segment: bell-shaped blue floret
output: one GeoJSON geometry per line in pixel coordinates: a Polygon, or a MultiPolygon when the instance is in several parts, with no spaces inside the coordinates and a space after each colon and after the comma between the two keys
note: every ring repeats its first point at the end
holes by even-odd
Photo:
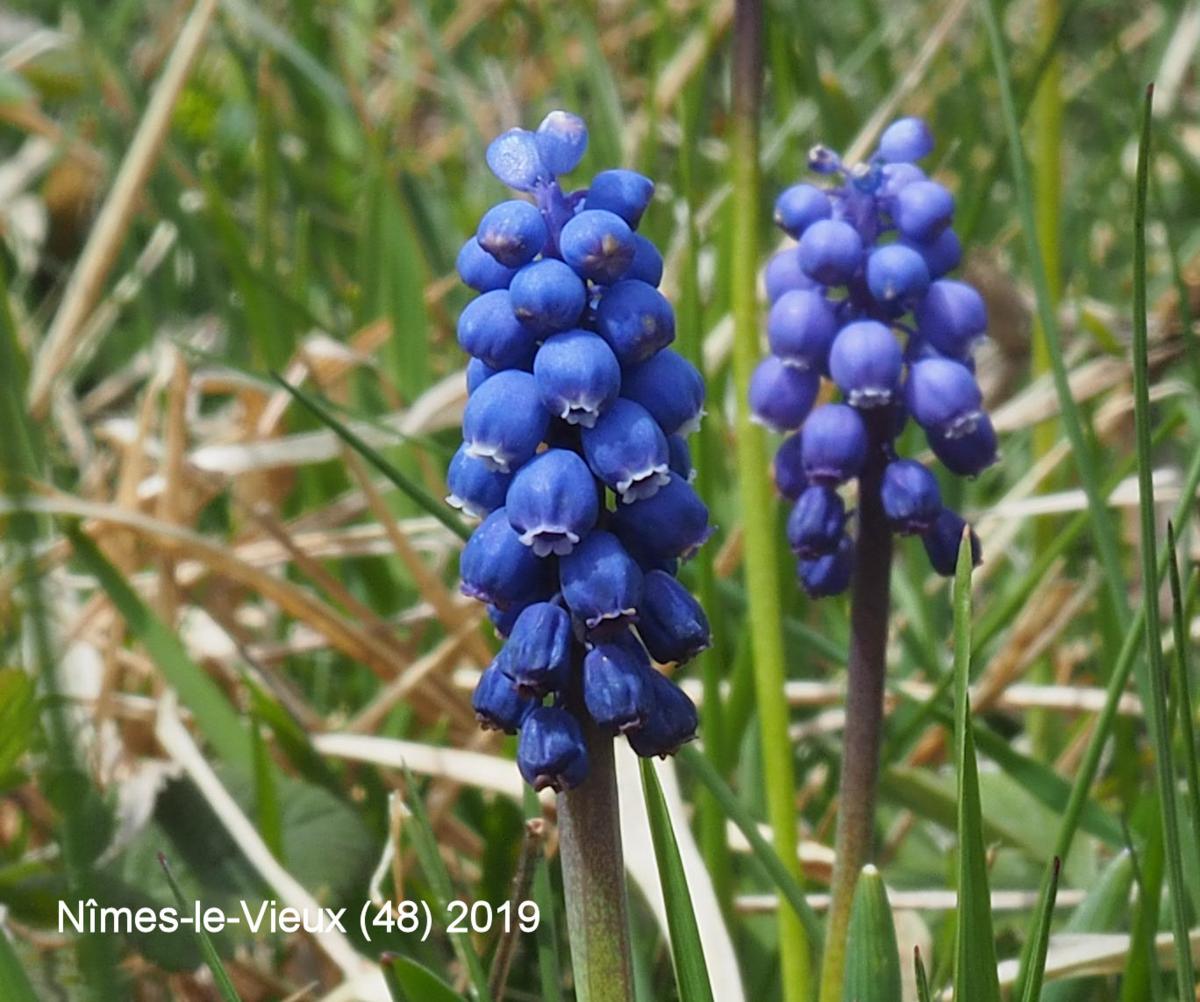
{"type": "Polygon", "coordinates": [[[889,463],[884,471],[881,486],[881,501],[886,516],[893,529],[903,534],[918,534],[927,531],[932,525],[942,509],[940,489],[936,478],[930,470],[920,463],[911,459],[897,459],[889,463]]]}
{"type": "Polygon", "coordinates": [[[628,278],[617,283],[603,293],[596,311],[596,330],[608,343],[623,366],[631,366],[644,361],[671,343],[675,336],[675,316],[671,305],[661,293],[650,284],[628,278]]]}
{"type": "Polygon", "coordinates": [[[787,291],[775,300],[768,314],[767,335],[771,352],[783,362],[801,369],[826,370],[829,351],[838,329],[837,321],[832,306],[820,292],[809,289],[787,291]]]}
{"type": "Polygon", "coordinates": [[[804,272],[815,281],[825,285],[838,285],[848,283],[861,267],[863,252],[862,238],[854,226],[843,220],[824,219],[816,221],[805,230],[798,245],[799,262],[804,272]]]}
{"type": "Polygon", "coordinates": [[[626,735],[631,748],[641,757],[648,758],[656,756],[665,757],[673,754],[684,744],[695,738],[698,724],[698,716],[694,703],[680,687],[659,672],[653,670],[650,676],[653,693],[653,707],[647,719],[641,728],[626,735]]]}
{"type": "Polygon", "coordinates": [[[797,240],[809,226],[820,220],[829,218],[832,214],[832,204],[827,193],[810,184],[800,183],[785,189],[777,198],[774,209],[774,224],[797,240]]]}
{"type": "Polygon", "coordinates": [[[542,337],[573,328],[582,314],[586,303],[586,289],[584,283],[568,265],[554,257],[531,262],[517,272],[509,286],[512,309],[517,319],[527,328],[542,337]]]}
{"type": "Polygon", "coordinates": [[[507,288],[515,273],[514,269],[504,266],[480,246],[476,237],[472,236],[461,248],[456,258],[456,270],[464,284],[480,292],[485,292],[507,288]]]}
{"type": "Polygon", "coordinates": [[[548,338],[535,357],[533,370],[541,400],[548,410],[568,423],[590,428],[619,395],[622,382],[620,365],[608,344],[596,334],[581,330],[573,330],[548,338]]]}
{"type": "Polygon", "coordinates": [[[831,487],[814,484],[802,492],[787,519],[786,532],[791,549],[800,559],[809,560],[834,552],[843,537],[846,518],[844,502],[838,493],[831,487]]]}
{"type": "Polygon", "coordinates": [[[929,127],[921,118],[907,117],[895,121],[886,128],[880,138],[878,151],[881,158],[889,162],[909,162],[921,159],[930,154],[934,147],[934,139],[929,127]]]}
{"type": "Polygon", "coordinates": [[[504,184],[519,191],[531,191],[540,184],[550,180],[546,167],[542,163],[534,134],[528,130],[513,128],[493,139],[486,150],[486,161],[493,174],[504,184]]]}
{"type": "Polygon", "coordinates": [[[950,225],[954,210],[954,199],[948,190],[938,182],[923,180],[904,185],[896,194],[892,208],[893,219],[901,235],[908,239],[925,242],[931,241],[950,225]]]}
{"type": "Polygon", "coordinates": [[[830,597],[844,592],[850,583],[853,567],[854,544],[848,536],[843,535],[834,551],[814,559],[801,561],[798,570],[800,580],[807,594],[813,598],[830,597]]]}
{"type": "Polygon", "coordinates": [[[584,658],[582,675],[584,702],[589,715],[598,726],[615,733],[635,730],[644,724],[653,707],[652,669],[648,655],[639,640],[626,630],[595,644],[584,658]]]}
{"type": "Polygon", "coordinates": [[[459,447],[449,465],[447,472],[447,485],[450,492],[446,499],[447,503],[472,517],[482,519],[503,505],[512,479],[510,474],[502,473],[480,460],[467,454],[465,445],[459,447]]]}
{"type": "Polygon", "coordinates": [[[669,470],[689,483],[694,480],[696,472],[692,462],[691,451],[686,438],[678,434],[667,436],[669,463],[669,470]]]}
{"type": "Polygon", "coordinates": [[[535,379],[529,372],[506,370],[488,378],[468,399],[463,416],[463,436],[468,454],[478,458],[502,472],[514,470],[532,457],[546,436],[550,415],[542,404],[535,379]]]}
{"type": "Polygon", "coordinates": [[[758,365],[752,375],[749,387],[749,403],[753,420],[774,431],[782,432],[799,428],[811,410],[820,386],[820,375],[815,369],[800,369],[783,361],[774,355],[768,355],[758,365]]]}
{"type": "Polygon", "coordinates": [[[651,656],[660,663],[685,663],[710,646],[711,636],[709,622],[699,602],[677,579],[664,571],[652,570],[644,577],[642,602],[639,608],[638,632],[651,656]]]}
{"type": "Polygon", "coordinates": [[[927,439],[934,453],[947,469],[959,476],[976,476],[996,461],[998,444],[994,427],[989,417],[982,412],[970,428],[953,435],[935,431],[927,431],[927,439]]]}
{"type": "Polygon", "coordinates": [[[461,348],[493,369],[528,368],[536,351],[536,333],[520,321],[514,312],[510,290],[498,289],[482,294],[467,304],[459,316],[457,327],[457,339],[461,348]]]}
{"type": "Polygon", "coordinates": [[[931,527],[921,537],[931,565],[938,574],[945,576],[953,576],[956,569],[958,554],[964,531],[969,531],[973,565],[978,565],[981,560],[981,551],[979,541],[973,530],[968,527],[964,519],[950,509],[942,509],[931,527]]]}
{"type": "Polygon", "coordinates": [[[856,409],[844,404],[831,403],[823,405],[812,412],[802,430],[802,458],[805,475],[811,482],[833,486],[857,475],[864,465],[868,444],[867,431],[856,409]]]}
{"type": "Polygon", "coordinates": [[[473,394],[483,382],[499,371],[479,359],[472,357],[466,367],[466,382],[468,395],[473,394]]]}
{"type": "Polygon", "coordinates": [[[494,662],[481,675],[474,691],[472,702],[477,721],[485,729],[493,729],[514,735],[521,727],[525,719],[537,704],[534,700],[519,693],[512,679],[505,675],[494,662]]]}
{"type": "Polygon", "coordinates": [[[627,504],[639,499],[652,496],[667,482],[669,473],[669,453],[667,441],[662,429],[646,409],[633,401],[618,397],[591,428],[583,428],[581,434],[583,453],[593,474],[616,492],[620,500],[627,504]]]}
{"type": "Polygon", "coordinates": [[[474,531],[464,547],[460,560],[461,591],[467,596],[503,608],[518,602],[535,593],[544,586],[547,567],[521,540],[511,526],[505,508],[499,508],[486,518],[474,531]]]}
{"type": "Polygon", "coordinates": [[[510,523],[524,544],[531,547],[537,556],[567,555],[596,524],[599,508],[596,483],[587,465],[579,455],[571,450],[552,448],[536,456],[517,471],[507,493],[505,505],[510,523]]]}
{"type": "Polygon", "coordinates": [[[513,681],[522,694],[537,697],[565,689],[570,668],[572,629],[570,617],[564,609],[550,602],[537,602],[525,607],[515,620],[507,642],[496,661],[497,666],[513,681]]]}
{"type": "Polygon", "coordinates": [[[711,535],[712,530],[708,522],[708,510],[695,491],[683,478],[671,473],[669,479],[653,496],[619,507],[612,517],[613,530],[637,551],[659,559],[688,559],[711,535]]]}
{"type": "Polygon", "coordinates": [[[926,293],[930,286],[930,273],[924,257],[916,250],[901,243],[893,243],[878,248],[870,253],[867,260],[866,275],[869,290],[876,301],[886,307],[896,307],[896,313],[919,301],[926,293]]]}
{"type": "Polygon", "coordinates": [[[899,343],[888,327],[874,320],[863,320],[848,324],[841,329],[834,340],[829,357],[830,374],[849,403],[855,407],[866,409],[888,405],[896,397],[903,368],[903,352],[899,343]]]}
{"type": "Polygon", "coordinates": [[[585,209],[609,211],[619,216],[632,228],[636,228],[653,195],[655,187],[653,181],[637,172],[625,169],[610,169],[598,173],[591,183],[585,203],[585,209]]]}
{"type": "Polygon", "coordinates": [[[643,573],[615,535],[604,531],[593,531],[567,556],[560,559],[560,581],[563,596],[572,614],[591,630],[606,626],[615,626],[635,618],[642,595],[643,573]]]}
{"type": "Polygon", "coordinates": [[[534,134],[534,140],[541,162],[548,173],[555,176],[569,173],[577,166],[586,151],[588,140],[588,131],[585,121],[579,116],[560,109],[549,113],[543,120],[534,134]]]}
{"type": "Polygon", "coordinates": [[[905,391],[905,402],[912,417],[922,428],[949,437],[958,437],[973,431],[982,415],[982,394],[973,374],[959,362],[944,358],[925,358],[910,365],[905,391]]]}
{"type": "Polygon", "coordinates": [[[632,263],[636,247],[633,232],[625,221],[611,211],[585,209],[574,216],[564,225],[559,237],[559,246],[563,259],[583,278],[604,285],[614,283],[625,274],[632,263]]]}
{"type": "Polygon", "coordinates": [[[656,353],[645,361],[625,370],[620,396],[637,402],[649,411],[667,435],[686,435],[698,430],[705,404],[705,386],[703,376],[692,363],[670,348],[656,353]]]}
{"type": "Polygon", "coordinates": [[[535,790],[550,789],[560,793],[577,786],[586,778],[588,771],[588,757],[582,729],[573,715],[559,707],[537,707],[529,713],[522,725],[517,750],[517,764],[522,776],[535,790]]]}
{"type": "Polygon", "coordinates": [[[917,241],[902,239],[899,243],[912,249],[919,253],[924,261],[931,279],[938,279],[958,266],[962,259],[962,248],[960,240],[952,228],[947,228],[930,241],[917,241]]]}
{"type": "Polygon", "coordinates": [[[799,255],[797,247],[788,247],[774,254],[768,261],[764,270],[764,281],[768,302],[773,304],[785,293],[792,290],[819,289],[819,285],[805,273],[800,265],[799,255]]]}
{"type": "Polygon", "coordinates": [[[772,465],[772,476],[777,490],[782,497],[795,502],[808,485],[808,479],[804,472],[802,452],[803,443],[801,434],[793,434],[784,439],[776,451],[772,465]]]}
{"type": "Polygon", "coordinates": [[[982,296],[971,286],[962,282],[943,279],[933,283],[924,299],[915,311],[918,334],[940,353],[953,358],[964,358],[970,355],[977,341],[984,336],[987,325],[987,312],[982,296]]]}
{"type": "Polygon", "coordinates": [[[662,255],[652,241],[640,234],[634,234],[635,253],[631,264],[624,277],[631,280],[639,280],[657,288],[662,280],[664,266],[662,255]]]}
{"type": "Polygon", "coordinates": [[[500,264],[510,268],[519,268],[531,261],[543,248],[549,235],[544,218],[536,206],[523,200],[515,199],[498,203],[485,213],[478,226],[476,237],[481,247],[495,258],[500,264]]]}

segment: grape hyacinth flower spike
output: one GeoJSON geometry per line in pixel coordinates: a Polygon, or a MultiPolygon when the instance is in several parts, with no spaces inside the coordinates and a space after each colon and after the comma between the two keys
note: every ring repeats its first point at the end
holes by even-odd
{"type": "Polygon", "coordinates": [[[477,293],[459,315],[458,343],[470,356],[463,440],[449,470],[450,504],[481,521],[464,550],[461,566],[463,592],[489,604],[489,614],[509,640],[479,683],[474,703],[482,725],[518,733],[517,763],[529,783],[562,792],[583,782],[589,771],[588,728],[625,737],[640,754],[667,754],[695,735],[695,715],[687,696],[654,665],[684,662],[709,645],[708,623],[701,608],[673,576],[679,564],[708,537],[708,512],[689,483],[691,470],[686,440],[704,414],[704,380],[695,367],[669,348],[675,333],[674,311],[659,289],[662,255],[637,229],[652,202],[654,183],[633,170],[603,170],[582,190],[564,189],[560,179],[576,168],[586,149],[587,129],[580,117],[552,112],[535,131],[512,129],[491,142],[486,159],[495,176],[518,193],[488,209],[458,255],[459,277],[477,293]]]}
{"type": "Polygon", "coordinates": [[[786,530],[802,586],[813,599],[851,591],[851,635],[833,895],[821,978],[823,999],[840,998],[848,922],[855,881],[869,855],[878,758],[893,534],[919,536],[933,572],[952,576],[963,532],[970,533],[973,557],[980,560],[979,543],[961,516],[944,505],[935,470],[900,452],[899,439],[910,417],[941,466],[952,475],[976,476],[997,459],[997,439],[975,377],[973,352],[987,329],[987,307],[975,288],[949,275],[961,261],[961,245],[953,230],[954,197],[917,164],[933,150],[933,135],[922,120],[905,117],[889,126],[865,164],[846,165],[834,150],[818,145],[809,154],[809,166],[825,183],[800,183],[782,192],[775,205],[775,222],[795,243],[778,252],[766,266],[768,353],[750,381],[749,402],[756,421],[786,434],[776,453],[772,473],[778,490],[792,507],[786,530]]]}

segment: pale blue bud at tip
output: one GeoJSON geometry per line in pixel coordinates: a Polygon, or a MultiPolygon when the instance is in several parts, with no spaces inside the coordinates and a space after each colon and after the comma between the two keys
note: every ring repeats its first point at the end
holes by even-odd
{"type": "Polygon", "coordinates": [[[549,113],[543,120],[534,135],[534,141],[541,162],[548,173],[555,176],[566,174],[575,169],[586,152],[589,136],[586,124],[580,116],[561,110],[556,110],[549,113]]]}
{"type": "Polygon", "coordinates": [[[930,154],[934,148],[934,138],[928,126],[922,119],[915,117],[906,117],[893,122],[884,130],[879,142],[879,156],[886,162],[910,162],[922,159],[930,154]]]}
{"type": "Polygon", "coordinates": [[[541,160],[534,134],[528,130],[513,128],[495,138],[489,145],[486,152],[486,161],[495,176],[504,184],[519,191],[532,191],[538,184],[549,180],[546,168],[541,160]]]}

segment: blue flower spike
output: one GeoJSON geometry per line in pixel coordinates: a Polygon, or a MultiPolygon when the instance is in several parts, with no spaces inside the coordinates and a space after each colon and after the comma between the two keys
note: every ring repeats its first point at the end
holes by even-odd
{"type": "Polygon", "coordinates": [[[774,222],[795,241],[768,260],[764,274],[769,310],[766,333],[769,350],[750,380],[749,403],[753,419],[786,437],[778,444],[771,471],[779,494],[792,504],[786,535],[797,558],[799,580],[810,597],[836,596],[850,586],[857,515],[846,507],[845,486],[861,476],[868,462],[883,465],[880,500],[892,532],[920,537],[934,572],[952,576],[964,519],[945,508],[935,471],[898,453],[898,441],[911,416],[944,471],[962,477],[977,477],[997,460],[998,442],[975,373],[974,352],[988,331],[985,299],[968,283],[951,275],[963,260],[962,245],[953,228],[955,196],[917,164],[934,150],[934,137],[924,120],[907,116],[888,125],[865,163],[850,164],[826,146],[812,147],[808,162],[819,181],[794,185],[778,195],[774,222]]]}

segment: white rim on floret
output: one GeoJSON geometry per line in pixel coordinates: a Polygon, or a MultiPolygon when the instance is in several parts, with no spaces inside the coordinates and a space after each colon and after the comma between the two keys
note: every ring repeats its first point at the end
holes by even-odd
{"type": "Polygon", "coordinates": [[[497,472],[506,473],[510,472],[512,456],[506,452],[501,444],[475,441],[466,442],[466,454],[483,462],[489,469],[497,472]]]}
{"type": "Polygon", "coordinates": [[[811,370],[814,366],[812,360],[806,357],[793,355],[777,355],[781,363],[786,367],[806,372],[811,370]]]}
{"type": "Polygon", "coordinates": [[[630,607],[622,609],[602,613],[596,616],[588,617],[585,621],[586,626],[590,629],[594,629],[602,624],[606,622],[611,622],[635,618],[637,611],[635,607],[630,607]]]}
{"type": "Polygon", "coordinates": [[[564,402],[558,414],[561,419],[572,425],[578,425],[589,429],[594,427],[597,420],[601,414],[600,401],[580,400],[572,402],[564,402]]]}
{"type": "Polygon", "coordinates": [[[683,423],[675,432],[676,435],[680,435],[685,437],[699,431],[703,419],[707,412],[702,408],[694,415],[683,423]]]}
{"type": "Polygon", "coordinates": [[[615,486],[622,503],[628,504],[653,497],[659,489],[669,483],[670,477],[668,464],[657,464],[650,467],[633,473],[627,478],[619,480],[615,486]]]}
{"type": "Polygon", "coordinates": [[[562,526],[543,523],[528,529],[519,535],[520,540],[523,544],[532,548],[536,556],[545,557],[550,555],[563,556],[569,555],[580,540],[580,535],[562,526]]]}
{"type": "Polygon", "coordinates": [[[847,398],[851,406],[862,409],[872,409],[890,404],[894,396],[894,390],[887,387],[861,387],[850,391],[847,398]]]}
{"type": "Polygon", "coordinates": [[[981,410],[972,410],[954,418],[943,427],[942,432],[943,436],[948,439],[958,439],[974,433],[984,415],[981,410]]]}
{"type": "Polygon", "coordinates": [[[464,515],[477,520],[481,520],[491,513],[487,508],[473,503],[468,499],[462,498],[453,493],[445,497],[445,502],[452,507],[462,512],[464,515]]]}

